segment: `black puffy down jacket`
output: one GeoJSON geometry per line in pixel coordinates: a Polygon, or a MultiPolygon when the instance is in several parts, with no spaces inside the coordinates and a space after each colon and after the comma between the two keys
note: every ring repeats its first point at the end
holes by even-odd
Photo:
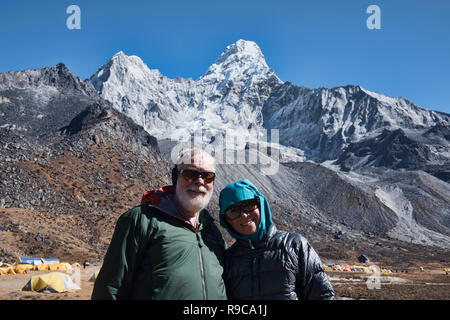
{"type": "Polygon", "coordinates": [[[297,234],[278,230],[273,224],[266,237],[255,249],[250,249],[246,241],[238,240],[226,251],[225,271],[224,275],[228,298],[234,300],[269,299],[274,300],[295,300],[334,299],[334,291],[325,271],[320,258],[305,238],[297,234]]]}

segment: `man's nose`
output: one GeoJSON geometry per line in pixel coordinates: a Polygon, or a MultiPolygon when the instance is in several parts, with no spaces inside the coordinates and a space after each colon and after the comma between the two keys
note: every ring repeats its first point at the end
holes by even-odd
{"type": "Polygon", "coordinates": [[[204,180],[201,175],[198,175],[194,178],[193,183],[198,183],[203,184],[205,183],[204,180]]]}

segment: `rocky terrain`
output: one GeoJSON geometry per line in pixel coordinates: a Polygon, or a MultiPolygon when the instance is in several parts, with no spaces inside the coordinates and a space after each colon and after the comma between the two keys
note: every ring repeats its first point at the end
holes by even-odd
{"type": "MultiPolygon", "coordinates": [[[[350,86],[328,89],[309,89],[282,82],[267,65],[256,44],[241,41],[229,46],[200,79],[169,79],[145,66],[139,58],[118,53],[87,81],[73,76],[62,63],[49,68],[0,73],[0,225],[1,261],[11,262],[19,255],[34,255],[59,258],[69,262],[102,261],[118,216],[139,202],[144,191],[170,183],[170,152],[177,143],[173,135],[190,135],[189,128],[210,128],[213,133],[206,145],[219,142],[220,129],[234,129],[245,137],[250,130],[280,129],[280,141],[269,150],[272,155],[278,149],[281,162],[275,175],[262,174],[261,164],[218,164],[214,195],[208,208],[217,219],[217,194],[227,184],[245,177],[251,180],[269,199],[276,225],[281,229],[301,233],[307,237],[324,261],[355,261],[362,254],[383,265],[404,268],[427,264],[437,267],[449,264],[450,223],[449,146],[449,115],[421,108],[404,99],[386,97],[357,86],[350,86]]],[[[221,229],[228,243],[232,242],[227,233],[221,229]]],[[[252,145],[244,142],[244,148],[252,145]]]]}
{"type": "Polygon", "coordinates": [[[3,125],[0,170],[0,204],[3,208],[0,215],[1,236],[7,236],[3,242],[0,260],[10,260],[19,255],[31,255],[54,256],[74,261],[81,259],[101,261],[109,242],[117,217],[129,208],[139,204],[143,191],[168,183],[169,167],[160,157],[157,141],[140,127],[96,96],[90,84],[72,76],[63,65],[58,65],[52,68],[29,72],[33,75],[39,72],[43,75],[54,72],[69,81],[83,83],[93,94],[93,98],[80,88],[74,87],[72,101],[65,100],[66,90],[43,83],[34,88],[7,89],[5,96],[22,96],[19,105],[9,102],[0,105],[2,113],[12,115],[2,118],[3,125]],[[24,99],[33,95],[29,92],[38,91],[45,95],[48,90],[54,93],[52,100],[28,101],[24,99]],[[19,117],[13,117],[12,109],[24,106],[19,117]],[[50,115],[58,105],[67,108],[55,115],[50,115]],[[43,116],[36,118],[36,107],[43,116]]]}

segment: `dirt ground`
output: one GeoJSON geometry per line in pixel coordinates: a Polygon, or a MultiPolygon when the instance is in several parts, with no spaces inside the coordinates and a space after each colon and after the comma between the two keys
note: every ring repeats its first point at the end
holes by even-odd
{"type": "Polygon", "coordinates": [[[450,276],[443,271],[434,269],[436,270],[415,271],[401,272],[400,271],[389,274],[382,274],[378,280],[370,274],[351,272],[344,272],[336,271],[328,272],[328,275],[333,285],[337,299],[376,300],[450,300],[450,276]]]}
{"type": "MultiPolygon", "coordinates": [[[[435,269],[422,272],[418,270],[409,270],[408,273],[404,272],[396,272],[381,275],[379,279],[374,282],[370,282],[372,275],[360,272],[351,272],[329,271],[328,275],[332,283],[335,290],[337,300],[366,300],[450,300],[450,276],[441,270],[435,269]]],[[[27,274],[6,275],[0,276],[0,300],[89,300],[93,287],[93,283],[88,280],[94,273],[100,269],[100,266],[87,266],[86,269],[81,268],[81,289],[75,292],[57,293],[41,293],[21,291],[22,287],[27,283],[32,276],[50,272],[48,271],[31,271],[27,274]]]]}
{"type": "MultiPolygon", "coordinates": [[[[30,271],[26,274],[19,274],[13,275],[9,274],[0,276],[0,300],[90,300],[91,295],[94,283],[89,281],[91,277],[96,271],[100,270],[100,266],[87,266],[85,269],[81,268],[81,290],[77,290],[76,292],[54,293],[40,293],[21,290],[30,279],[32,276],[42,274],[48,273],[51,271],[30,271]]],[[[62,270],[57,272],[63,272],[62,270]]]]}

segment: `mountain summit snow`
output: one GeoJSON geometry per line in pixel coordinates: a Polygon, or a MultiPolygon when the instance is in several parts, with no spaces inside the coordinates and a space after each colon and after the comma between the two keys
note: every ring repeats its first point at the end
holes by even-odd
{"type": "Polygon", "coordinates": [[[215,62],[211,65],[202,78],[208,77],[212,74],[218,75],[219,74],[228,74],[230,79],[234,79],[244,77],[263,75],[271,71],[270,70],[260,49],[256,43],[252,41],[239,40],[235,43],[226,47],[224,51],[215,62]]]}
{"type": "MultiPolygon", "coordinates": [[[[288,82],[282,82],[267,64],[263,54],[255,42],[241,39],[227,47],[217,59],[198,80],[179,78],[171,79],[164,76],[157,69],[150,69],[138,56],[127,56],[122,51],[115,55],[89,79],[102,97],[112,103],[113,107],[129,116],[151,134],[160,139],[180,140],[206,130],[216,140],[230,129],[245,142],[239,147],[244,147],[251,130],[261,132],[271,129],[279,129],[282,161],[312,160],[318,162],[337,159],[352,143],[381,134],[385,130],[403,129],[417,136],[414,131],[433,127],[450,125],[450,115],[421,108],[402,98],[393,98],[367,90],[359,86],[312,89],[296,86],[288,82]]],[[[436,164],[440,164],[450,157],[446,153],[436,164]]],[[[446,143],[440,145],[438,149],[446,148],[446,143]]],[[[430,153],[436,152],[434,147],[430,147],[430,153]]]]}
{"type": "Polygon", "coordinates": [[[212,134],[226,130],[234,130],[245,136],[250,128],[262,128],[262,106],[269,97],[273,88],[282,83],[273,70],[268,67],[263,55],[257,44],[251,41],[240,40],[226,48],[220,56],[198,80],[178,78],[172,79],[165,77],[157,70],[150,69],[137,56],[127,56],[121,52],[115,55],[92,76],[90,80],[103,98],[111,102],[115,108],[129,116],[137,123],[141,125],[150,133],[160,139],[169,138],[189,137],[207,127],[212,134]]]}

